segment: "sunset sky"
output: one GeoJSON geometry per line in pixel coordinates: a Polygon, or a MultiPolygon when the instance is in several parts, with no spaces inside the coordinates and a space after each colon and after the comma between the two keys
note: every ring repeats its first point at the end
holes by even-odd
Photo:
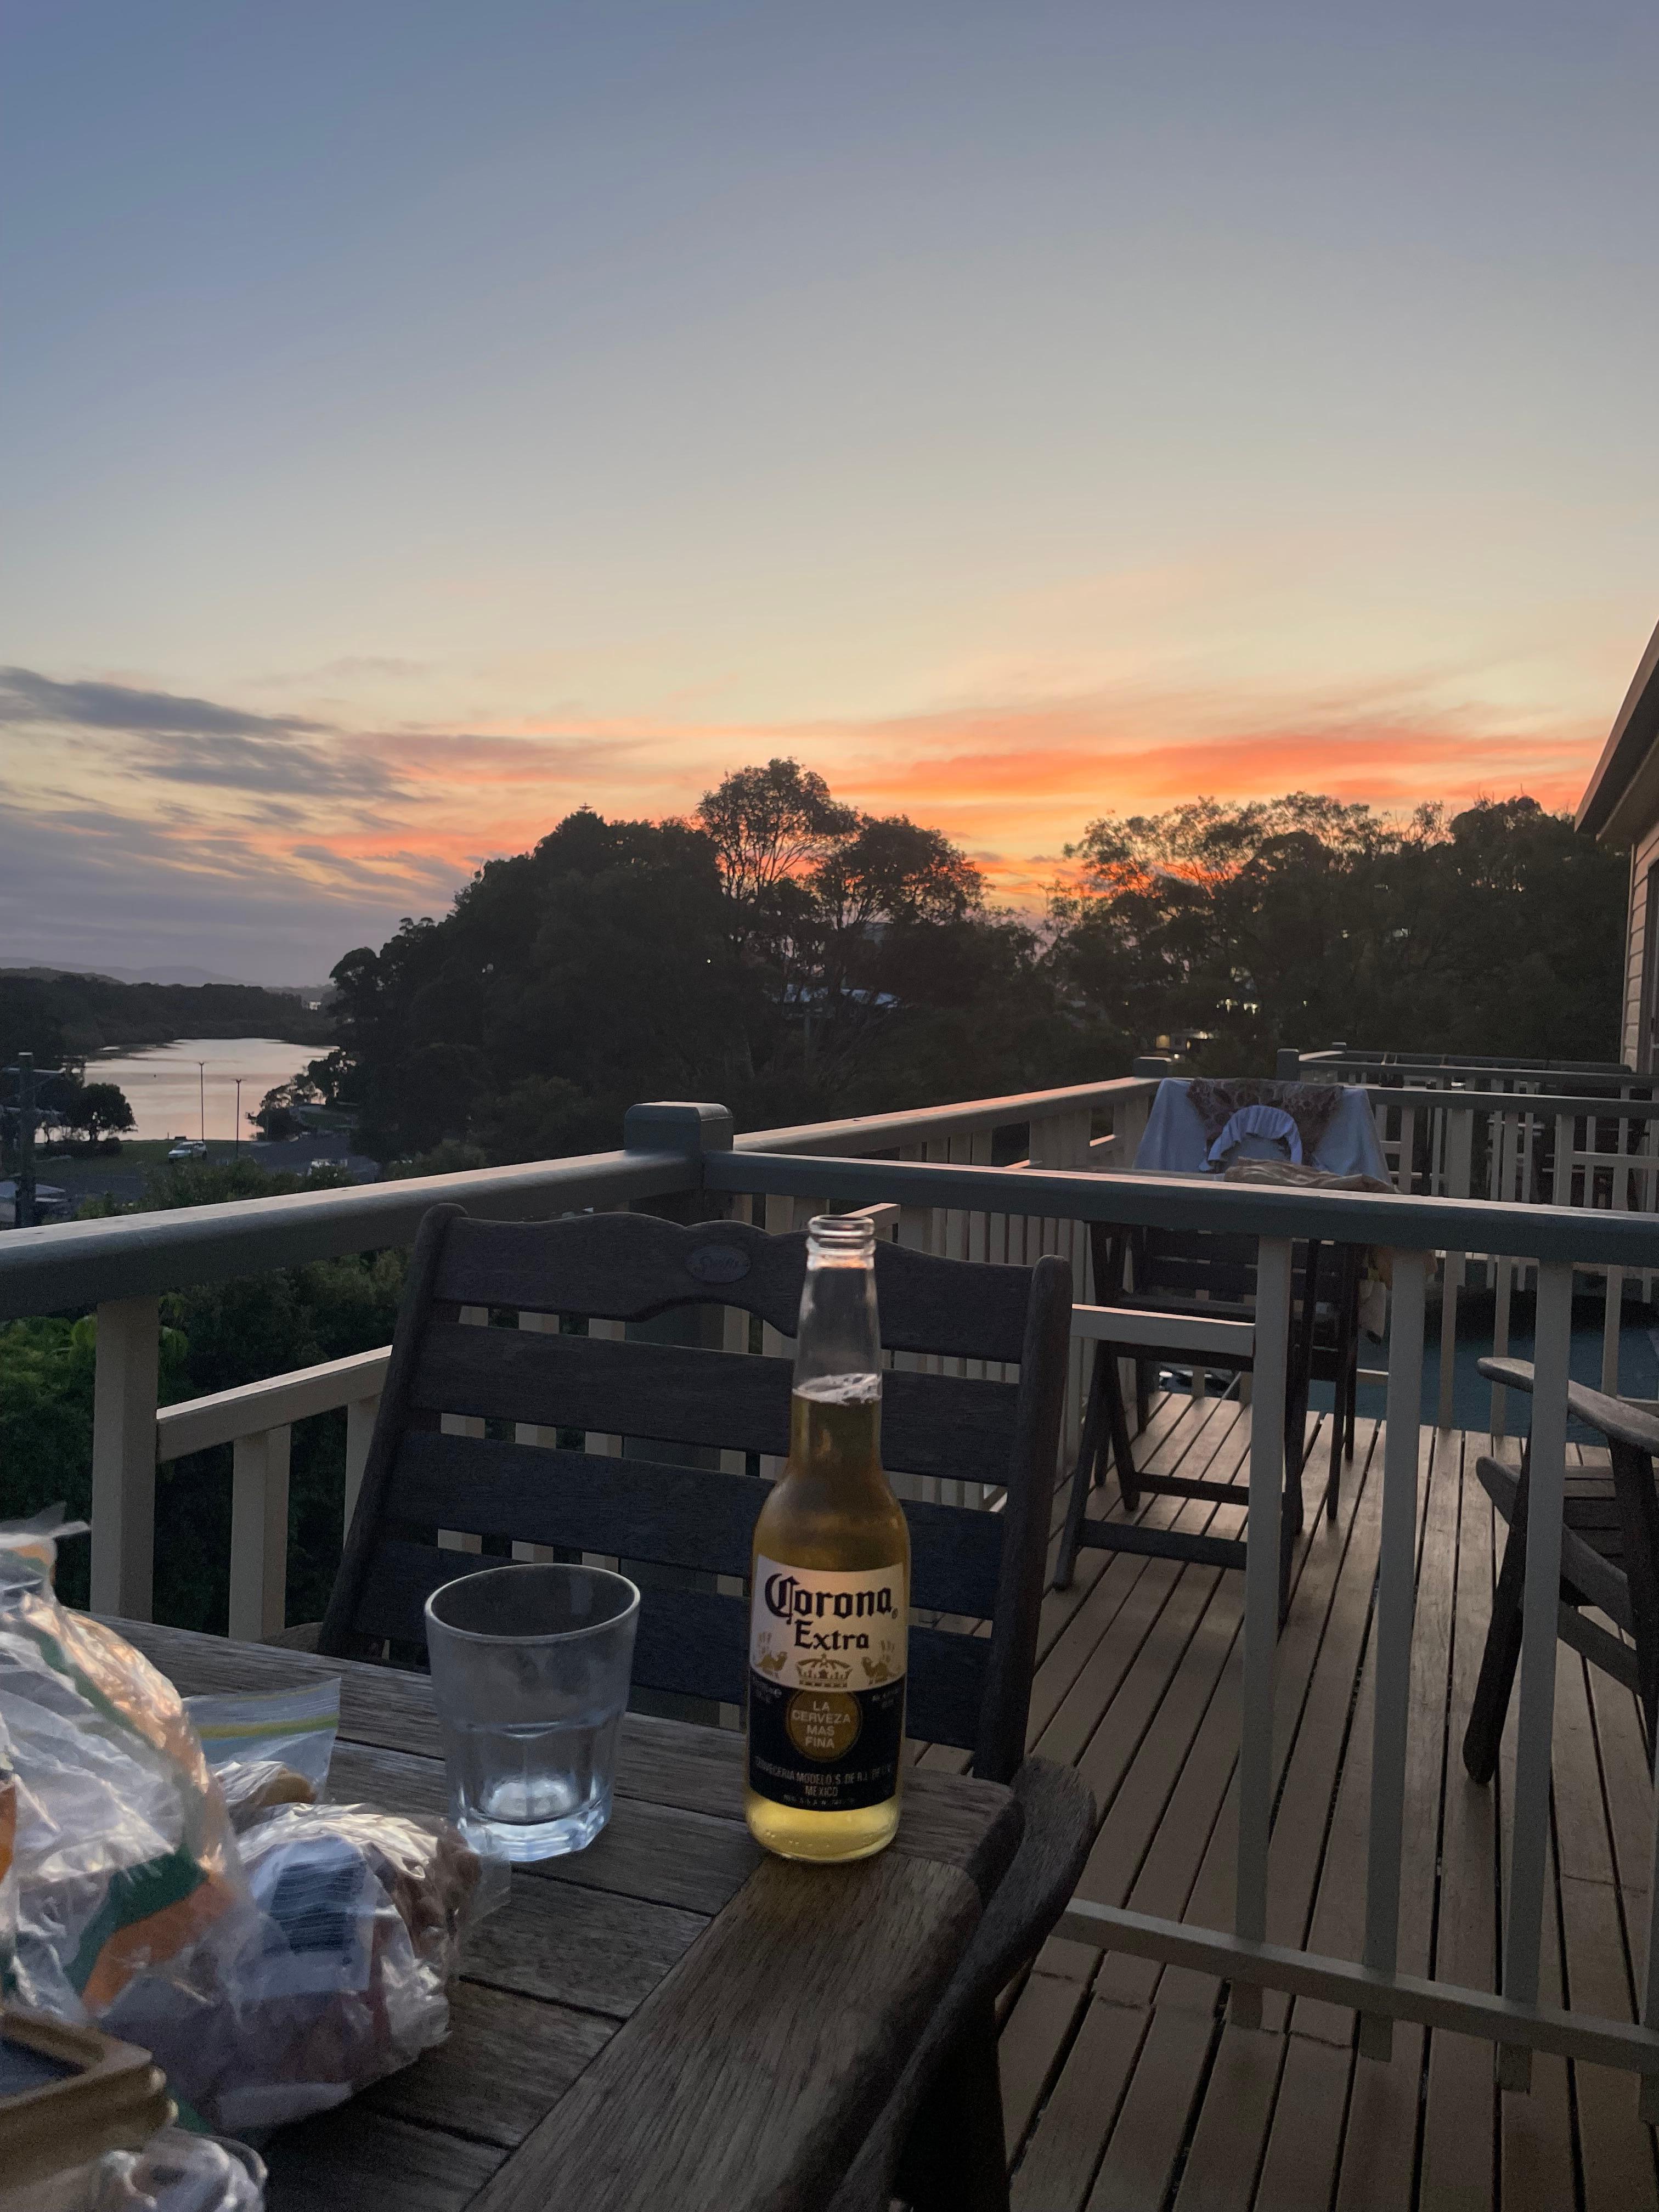
{"type": "Polygon", "coordinates": [[[575,805],[652,817],[687,809],[726,769],[787,750],[823,770],[841,797],[942,825],[983,863],[1003,895],[1034,905],[1090,818],[1189,798],[1317,788],[1391,807],[1525,789],[1555,805],[1576,799],[1659,611],[1659,485],[1656,485],[1659,19],[1650,6],[1060,0],[12,0],[0,145],[0,963],[193,964],[256,981],[309,981],[410,913],[439,912],[479,860],[529,845],[575,805]]]}

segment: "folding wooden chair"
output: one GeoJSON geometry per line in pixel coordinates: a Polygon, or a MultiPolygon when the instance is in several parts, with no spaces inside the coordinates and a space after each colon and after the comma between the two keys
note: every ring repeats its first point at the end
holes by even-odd
{"type": "MultiPolygon", "coordinates": [[[[1656,1493],[1654,1461],[1659,1451],[1659,1420],[1651,1413],[1580,1385],[1568,1385],[1569,1412],[1607,1440],[1611,1471],[1571,1470],[1564,1502],[1558,1631],[1560,1638],[1637,1694],[1651,1758],[1659,1720],[1659,1493],[1656,1493]],[[1584,1614],[1587,1607],[1599,1610],[1633,1640],[1629,1644],[1584,1614]]],[[[1478,1783],[1489,1783],[1497,1767],[1504,1718],[1521,1650],[1530,1478],[1529,1448],[1518,1470],[1487,1455],[1476,1460],[1476,1474],[1509,1529],[1462,1752],[1466,1768],[1478,1783]]],[[[1481,1375],[1509,1389],[1531,1393],[1534,1379],[1531,1364],[1490,1358],[1479,1363],[1481,1375]]]]}

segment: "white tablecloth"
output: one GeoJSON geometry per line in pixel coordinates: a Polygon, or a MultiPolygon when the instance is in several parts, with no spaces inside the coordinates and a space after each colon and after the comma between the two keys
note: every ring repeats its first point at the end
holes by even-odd
{"type": "MultiPolygon", "coordinates": [[[[1136,1170],[1193,1174],[1217,1172],[1206,1162],[1207,1142],[1200,1118],[1188,1099],[1187,1080],[1166,1078],[1161,1081],[1133,1163],[1136,1170]]],[[[1337,1174],[1364,1173],[1391,1181],[1367,1093],[1360,1085],[1343,1085],[1338,1106],[1307,1164],[1337,1174]]],[[[1246,1137],[1234,1157],[1277,1158],[1285,1158],[1285,1146],[1270,1139],[1246,1137]]]]}

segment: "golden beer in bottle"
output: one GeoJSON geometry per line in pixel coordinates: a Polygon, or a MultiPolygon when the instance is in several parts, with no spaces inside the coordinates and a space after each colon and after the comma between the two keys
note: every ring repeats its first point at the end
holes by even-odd
{"type": "Polygon", "coordinates": [[[791,1445],[784,1470],[757,1517],[751,1563],[746,1820],[762,1845],[788,1858],[829,1862],[866,1857],[890,1842],[899,1818],[909,1604],[909,1534],[880,1462],[881,1371],[874,1276],[874,1225],[860,1217],[820,1216],[810,1224],[791,1407],[791,1445]]]}

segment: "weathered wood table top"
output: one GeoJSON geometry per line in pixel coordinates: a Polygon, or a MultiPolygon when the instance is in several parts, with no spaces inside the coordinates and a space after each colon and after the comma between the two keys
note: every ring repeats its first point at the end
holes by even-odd
{"type": "MultiPolygon", "coordinates": [[[[694,2212],[816,2205],[872,2124],[1018,1840],[1018,1802],[1001,1786],[910,1767],[898,1838],[880,1857],[839,1869],[808,1869],[767,1857],[741,1820],[742,1743],[729,1732],[629,1715],[624,1723],[613,1820],[586,1851],[514,1872],[508,1903],[467,1931],[447,2042],[336,2111],[279,2132],[269,2147],[271,2212],[600,2212],[646,2205],[694,2212]]],[[[329,1794],[419,1817],[442,1814],[447,1800],[428,1680],[422,1676],[122,1620],[116,1626],[186,1693],[278,1687],[323,1674],[342,1677],[341,1723],[329,1794]]]]}

